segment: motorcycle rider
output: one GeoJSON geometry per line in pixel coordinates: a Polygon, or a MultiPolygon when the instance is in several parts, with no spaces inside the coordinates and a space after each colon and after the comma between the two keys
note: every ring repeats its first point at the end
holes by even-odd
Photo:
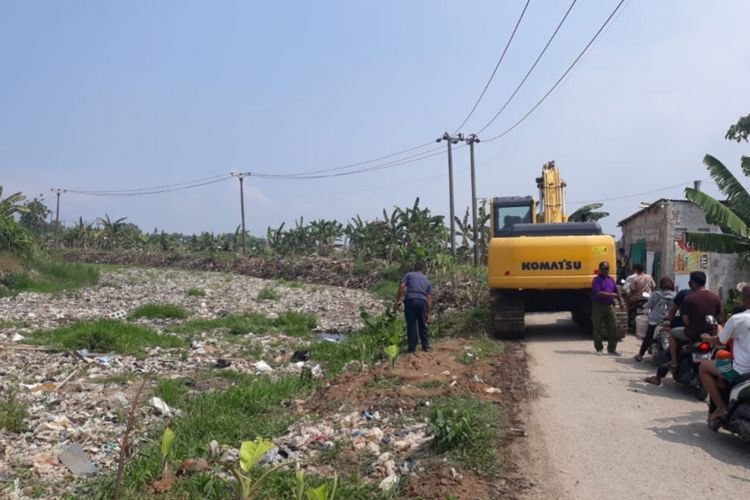
{"type": "Polygon", "coordinates": [[[646,273],[642,264],[638,263],[632,265],[634,273],[626,279],[626,284],[624,288],[627,292],[628,316],[628,323],[631,328],[634,328],[635,322],[636,310],[638,305],[642,300],[642,294],[645,292],[651,293],[655,290],[656,286],[652,276],[646,273]]]}
{"type": "Polygon", "coordinates": [[[727,409],[719,390],[719,381],[731,383],[738,377],[750,371],[750,286],[745,286],[741,292],[745,311],[733,315],[719,331],[716,336],[705,333],[701,335],[702,339],[714,345],[720,343],[726,345],[733,338],[732,353],[734,360],[721,359],[703,361],[699,368],[700,379],[717,408],[708,418],[709,422],[722,418],[726,413],[727,409]]]}
{"type": "Polygon", "coordinates": [[[677,368],[678,350],[681,345],[690,342],[696,342],[700,340],[700,335],[711,331],[712,327],[706,323],[706,316],[713,315],[718,321],[721,314],[721,299],[713,292],[705,288],[706,276],[704,272],[695,271],[690,274],[689,286],[692,291],[684,300],[680,306],[680,314],[685,328],[671,328],[669,337],[670,361],[658,368],[656,375],[645,379],[646,382],[656,385],[661,385],[661,380],[667,374],[669,370],[677,368]]]}
{"type": "Polygon", "coordinates": [[[649,325],[638,354],[633,358],[638,362],[642,362],[645,353],[652,343],[656,327],[659,325],[672,310],[676,294],[674,290],[675,286],[673,280],[669,277],[663,277],[660,281],[659,290],[654,291],[651,295],[645,307],[649,310],[649,325]]]}

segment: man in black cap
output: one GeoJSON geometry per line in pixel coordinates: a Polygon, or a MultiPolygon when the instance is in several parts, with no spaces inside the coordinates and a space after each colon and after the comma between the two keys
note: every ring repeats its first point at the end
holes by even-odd
{"type": "Polygon", "coordinates": [[[616,318],[614,308],[614,301],[617,300],[622,311],[624,309],[622,299],[618,291],[617,285],[614,279],[609,275],[610,267],[608,262],[604,261],[599,264],[599,271],[592,283],[592,315],[593,337],[596,351],[599,355],[603,353],[603,345],[601,332],[603,323],[606,328],[608,341],[607,348],[610,355],[620,356],[616,349],[618,338],[616,323],[616,318]]]}

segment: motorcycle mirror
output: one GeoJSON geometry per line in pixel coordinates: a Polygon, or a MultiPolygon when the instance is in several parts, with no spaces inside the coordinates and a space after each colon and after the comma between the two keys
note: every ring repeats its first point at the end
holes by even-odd
{"type": "Polygon", "coordinates": [[[717,324],[716,318],[712,315],[707,315],[705,319],[705,322],[709,325],[713,326],[717,324]]]}

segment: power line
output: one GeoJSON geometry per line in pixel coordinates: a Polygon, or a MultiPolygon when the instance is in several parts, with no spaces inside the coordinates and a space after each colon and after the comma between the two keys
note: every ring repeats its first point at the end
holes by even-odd
{"type": "Polygon", "coordinates": [[[518,28],[523,18],[530,3],[530,0],[527,0],[520,15],[501,54],[501,55],[491,75],[478,98],[469,113],[460,125],[459,125],[454,133],[460,131],[474,113],[489,87],[505,57],[510,45],[514,38],[518,28]]]}
{"type": "MultiPolygon", "coordinates": [[[[397,160],[378,165],[356,170],[326,174],[308,175],[299,175],[277,174],[258,172],[247,172],[254,177],[264,179],[285,180],[303,180],[316,179],[347,176],[361,173],[377,171],[420,161],[441,155],[442,153],[442,147],[438,147],[427,151],[397,160]]],[[[463,147],[458,145],[457,149],[463,147]]]]}
{"type": "Polygon", "coordinates": [[[616,197],[601,199],[592,200],[576,201],[568,202],[571,204],[584,204],[604,202],[613,201],[630,198],[637,197],[649,194],[660,192],[679,187],[690,185],[691,181],[681,183],[652,190],[643,192],[625,195],[616,197]]]}
{"type": "Polygon", "coordinates": [[[492,119],[479,130],[478,134],[480,134],[486,130],[503,112],[521,89],[555,38],[575,5],[577,0],[573,0],[561,20],[532,65],[514,91],[499,110],[492,118],[492,119]]]}
{"type": "Polygon", "coordinates": [[[133,193],[143,191],[152,191],[160,189],[166,189],[214,180],[226,178],[228,174],[222,174],[209,177],[180,182],[178,183],[167,184],[155,186],[117,190],[74,190],[76,191],[69,190],[67,191],[75,192],[79,194],[100,194],[123,193],[133,193]]]}
{"type": "Polygon", "coordinates": [[[118,192],[114,191],[106,192],[101,192],[83,191],[67,189],[67,192],[81,195],[105,197],[126,197],[150,195],[186,190],[226,181],[231,178],[231,174],[226,174],[225,176],[212,180],[179,187],[175,187],[166,189],[161,189],[149,191],[133,192],[118,192]]]}
{"type": "Polygon", "coordinates": [[[586,53],[615,15],[623,4],[625,0],[621,0],[610,14],[603,24],[563,74],[557,81],[542,97],[532,108],[515,123],[510,127],[498,135],[484,141],[486,142],[490,142],[498,139],[506,135],[528,118],[547,98],[559,85],[575,66],[578,62],[586,53]]]}

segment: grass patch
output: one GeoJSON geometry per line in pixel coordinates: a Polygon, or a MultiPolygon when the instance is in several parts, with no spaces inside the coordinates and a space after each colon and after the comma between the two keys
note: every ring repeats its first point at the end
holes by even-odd
{"type": "MultiPolygon", "coordinates": [[[[267,377],[257,377],[243,380],[225,390],[206,393],[184,403],[185,416],[172,419],[169,424],[175,435],[172,457],[177,464],[184,459],[205,456],[207,446],[212,440],[237,446],[244,440],[253,439],[257,436],[270,437],[282,434],[297,416],[281,403],[298,397],[312,387],[295,374],[274,380],[267,377]]],[[[148,446],[127,466],[124,483],[124,498],[142,498],[142,486],[158,477],[161,471],[161,455],[158,440],[148,446]]],[[[203,474],[180,481],[170,493],[170,498],[231,498],[231,489],[222,480],[203,474]]],[[[111,475],[93,484],[92,489],[96,498],[111,498],[114,479],[111,475]]],[[[287,472],[293,482],[295,473],[287,472]]]]}
{"type": "Polygon", "coordinates": [[[449,337],[467,337],[486,336],[489,332],[491,314],[489,308],[477,308],[468,310],[452,312],[444,315],[434,323],[431,334],[436,338],[449,337]]]}
{"type": "Polygon", "coordinates": [[[280,295],[273,287],[267,286],[258,292],[256,297],[258,301],[267,301],[269,300],[274,301],[280,299],[280,295]]]}
{"type": "Polygon", "coordinates": [[[188,312],[182,307],[170,304],[159,304],[149,303],[141,306],[132,311],[130,315],[131,318],[165,319],[183,319],[188,316],[188,312]]]}
{"type": "Polygon", "coordinates": [[[145,349],[153,347],[180,347],[184,346],[184,341],[178,337],[160,334],[149,328],[120,321],[119,320],[104,320],[76,322],[53,330],[37,331],[26,338],[29,343],[65,350],[85,349],[97,353],[116,353],[141,357],[146,355],[145,349]]]}
{"type": "Polygon", "coordinates": [[[399,287],[399,281],[380,281],[368,289],[372,294],[385,301],[391,301],[395,300],[395,297],[399,287]]]}
{"type": "Polygon", "coordinates": [[[180,408],[184,407],[188,392],[186,385],[187,379],[165,379],[160,381],[154,389],[154,395],[160,398],[171,407],[175,407],[180,408]]]}
{"type": "Polygon", "coordinates": [[[299,337],[308,335],[317,325],[317,318],[312,315],[293,312],[286,312],[281,314],[276,318],[269,318],[259,313],[248,313],[212,319],[205,319],[189,321],[177,326],[171,330],[177,333],[190,334],[199,333],[218,328],[227,328],[232,335],[243,335],[249,333],[261,334],[276,333],[299,337]]]}
{"type": "Polygon", "coordinates": [[[18,387],[9,387],[4,390],[0,400],[0,430],[4,430],[13,433],[18,433],[25,430],[25,421],[28,416],[27,405],[17,401],[18,387]]]}
{"type": "Polygon", "coordinates": [[[298,289],[303,288],[303,287],[302,283],[296,281],[292,281],[282,278],[280,278],[275,281],[278,285],[290,288],[298,289]]]}
{"type": "Polygon", "coordinates": [[[456,356],[456,361],[463,364],[470,364],[478,360],[489,356],[498,355],[503,352],[503,344],[500,342],[487,337],[483,337],[472,345],[465,348],[464,352],[456,356]]]}
{"type": "Polygon", "coordinates": [[[186,293],[188,296],[193,297],[204,297],[206,296],[206,292],[204,289],[198,288],[189,288],[186,293]]]}
{"type": "Polygon", "coordinates": [[[369,388],[378,389],[392,389],[400,386],[403,384],[403,380],[399,377],[387,376],[376,376],[374,380],[370,383],[368,385],[369,388]]]}
{"type": "Polygon", "coordinates": [[[26,269],[6,274],[3,278],[7,287],[4,291],[0,290],[0,294],[6,296],[24,292],[54,293],[66,290],[73,290],[84,286],[95,285],[99,279],[99,271],[94,267],[86,264],[54,261],[34,261],[26,265],[26,269]]]}
{"type": "Polygon", "coordinates": [[[437,453],[445,453],[459,464],[484,475],[497,476],[501,470],[500,458],[497,453],[497,446],[502,434],[502,422],[500,412],[497,406],[491,403],[469,398],[453,397],[438,401],[429,413],[429,429],[436,436],[431,445],[437,453]]]}

